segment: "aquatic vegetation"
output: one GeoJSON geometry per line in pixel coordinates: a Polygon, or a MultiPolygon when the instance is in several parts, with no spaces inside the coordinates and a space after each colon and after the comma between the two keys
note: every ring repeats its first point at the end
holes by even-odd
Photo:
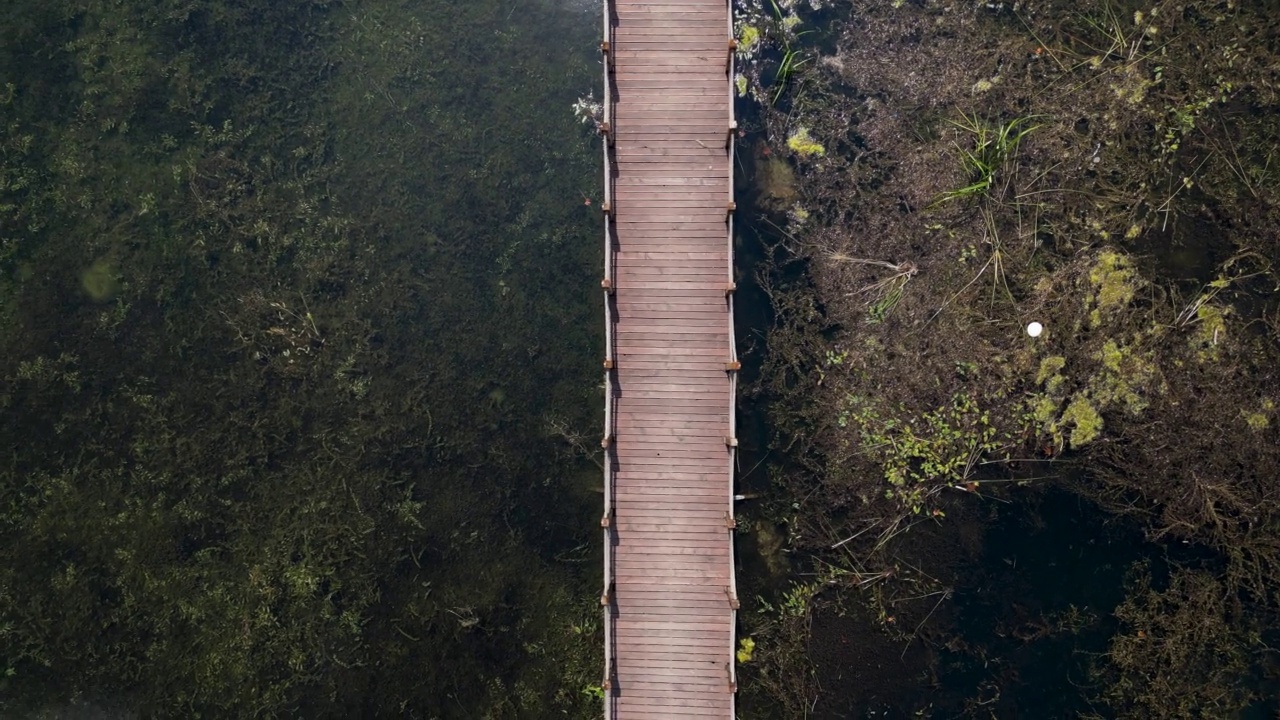
{"type": "Polygon", "coordinates": [[[756,185],[764,199],[766,205],[781,211],[793,205],[798,197],[796,186],[797,178],[794,170],[786,160],[776,156],[769,156],[762,159],[758,166],[756,177],[756,185]]]}
{"type": "Polygon", "coordinates": [[[114,298],[120,289],[120,283],[117,276],[117,272],[107,260],[97,260],[81,274],[81,286],[85,293],[96,302],[105,302],[114,298]]]}
{"type": "Polygon", "coordinates": [[[1259,409],[1253,411],[1247,410],[1242,410],[1241,414],[1244,418],[1249,429],[1258,433],[1271,427],[1272,423],[1272,419],[1276,414],[1277,405],[1275,401],[1269,398],[1262,399],[1259,409]]]}
{"type": "Polygon", "coordinates": [[[1059,438],[1066,429],[1070,428],[1070,446],[1077,449],[1089,444],[1101,434],[1104,425],[1102,417],[1095,406],[1084,392],[1076,395],[1067,406],[1062,415],[1052,426],[1051,431],[1059,438]]]}
{"type": "Polygon", "coordinates": [[[792,206],[787,212],[787,218],[792,229],[797,230],[802,227],[809,221],[811,214],[806,208],[797,203],[792,206]]]}
{"type": "Polygon", "coordinates": [[[1027,124],[1033,119],[1028,117],[1015,118],[993,127],[977,116],[961,113],[961,120],[951,122],[967,139],[964,145],[956,143],[964,170],[969,177],[970,184],[960,188],[942,193],[937,202],[984,195],[991,189],[997,174],[1012,158],[1022,140],[1040,126],[1027,124]]]}
{"type": "Polygon", "coordinates": [[[578,193],[599,193],[598,146],[564,110],[575,89],[596,79],[597,23],[542,3],[520,7],[519,24],[494,25],[510,8],[484,0],[457,6],[364,1],[335,12],[332,4],[85,2],[17,0],[0,51],[10,86],[1,86],[0,251],[0,439],[15,452],[0,473],[0,717],[56,715],[80,697],[111,700],[105,715],[166,717],[341,716],[401,716],[415,708],[448,708],[460,717],[593,717],[600,704],[576,690],[599,680],[600,648],[591,527],[600,501],[577,489],[592,463],[543,431],[544,413],[585,429],[599,424],[596,315],[582,287],[599,269],[598,214],[583,214],[578,193]]]}
{"type": "Polygon", "coordinates": [[[788,135],[787,146],[791,151],[802,157],[822,157],[826,152],[824,146],[812,137],[808,128],[802,126],[795,129],[788,135]]]}
{"type": "Polygon", "coordinates": [[[1100,654],[1092,673],[1100,682],[1102,699],[1112,707],[1122,708],[1132,716],[1189,719],[1200,715],[1193,708],[1212,708],[1215,714],[1224,718],[1242,713],[1258,699],[1256,689],[1238,680],[1251,674],[1251,654],[1264,648],[1259,629],[1243,619],[1226,585],[1210,570],[1177,568],[1164,583],[1153,581],[1151,566],[1145,562],[1134,569],[1126,589],[1128,597],[1114,612],[1123,626],[1110,641],[1108,652],[1100,654]]]}
{"type": "Polygon", "coordinates": [[[1127,307],[1133,300],[1137,287],[1137,280],[1130,260],[1122,254],[1112,251],[1103,251],[1097,257],[1095,264],[1089,273],[1089,280],[1093,287],[1094,293],[1089,299],[1090,312],[1089,317],[1091,326],[1096,327],[1102,324],[1104,319],[1127,307]]]}
{"type": "MultiPolygon", "coordinates": [[[[823,160],[795,174],[796,200],[813,212],[802,232],[778,241],[794,255],[778,262],[770,290],[778,320],[769,343],[774,358],[764,372],[780,437],[775,446],[796,468],[783,472],[792,548],[813,553],[813,573],[830,563],[852,571],[828,597],[843,621],[869,614],[899,640],[984,648],[972,669],[992,658],[1000,636],[1033,643],[1048,632],[1045,617],[1002,618],[996,628],[975,629],[965,604],[945,596],[965,579],[955,568],[968,551],[979,556],[993,517],[1043,520],[1032,499],[1043,482],[1063,488],[1103,522],[1130,524],[1152,544],[1139,550],[1170,564],[1161,577],[1201,568],[1164,549],[1194,547],[1218,586],[1193,578],[1147,593],[1140,585],[1109,590],[1142,617],[1115,634],[1095,622],[1060,644],[1063,659],[1101,657],[1097,696],[1064,684],[1059,695],[1078,701],[1070,712],[1161,717],[1215,717],[1233,713],[1267,669],[1246,633],[1199,643],[1193,619],[1203,615],[1211,626],[1268,627],[1280,607],[1280,503],[1262,482],[1280,462],[1273,390],[1280,382],[1274,259],[1280,252],[1280,197],[1274,116],[1280,97],[1262,69],[1275,66],[1277,21],[1257,4],[1191,2],[1136,8],[1106,0],[999,7],[944,0],[924,4],[884,1],[853,5],[835,24],[841,33],[788,107],[761,110],[766,131],[776,138],[801,125],[824,144],[823,160]],[[920,263],[920,277],[902,292],[859,293],[885,273],[854,258],[907,258],[920,263]],[[948,414],[955,396],[971,398],[982,413],[948,414]],[[1049,330],[1035,338],[1022,331],[1033,319],[1049,330]],[[910,579],[883,575],[908,567],[922,571],[910,579]],[[967,448],[985,450],[967,471],[967,448]],[[1236,675],[1210,673],[1217,663],[1235,668],[1236,675]]],[[[1026,714],[1044,688],[994,680],[987,694],[936,702],[931,713],[960,715],[979,702],[999,716],[1026,714]]],[[[1114,606],[1106,599],[1086,616],[1107,618],[1114,606]]],[[[1020,648],[1007,648],[1001,660],[1018,665],[1020,648]]],[[[814,696],[848,704],[847,698],[825,689],[814,696]]],[[[919,672],[946,672],[922,658],[919,672]]],[[[921,709],[905,704],[894,709],[905,717],[921,709]]],[[[1012,592],[1035,594],[1031,582],[1012,592]]]]}
{"type": "MultiPolygon", "coordinates": [[[[739,85],[739,96],[749,95],[758,100],[776,104],[791,85],[792,77],[813,59],[793,43],[811,31],[796,31],[803,21],[798,13],[800,2],[769,0],[767,7],[761,0],[748,0],[734,6],[735,32],[738,39],[737,50],[745,86],[739,85]],[[765,47],[778,47],[782,56],[771,75],[772,86],[767,93],[762,87],[762,68],[773,63],[760,61],[765,47]]],[[[822,2],[810,3],[811,9],[816,9],[822,2]]]]}
{"type": "Polygon", "coordinates": [[[838,422],[857,433],[857,452],[872,459],[883,471],[886,484],[885,495],[911,514],[920,514],[926,509],[931,498],[943,489],[967,482],[978,462],[1006,447],[1009,441],[991,423],[990,413],[982,410],[970,396],[959,392],[944,406],[904,420],[901,412],[891,412],[872,399],[848,396],[838,422]]]}
{"type": "Polygon", "coordinates": [[[761,41],[761,33],[759,28],[753,25],[745,25],[740,28],[738,32],[738,43],[737,52],[740,57],[747,58],[751,57],[759,51],[759,44],[761,41]]]}

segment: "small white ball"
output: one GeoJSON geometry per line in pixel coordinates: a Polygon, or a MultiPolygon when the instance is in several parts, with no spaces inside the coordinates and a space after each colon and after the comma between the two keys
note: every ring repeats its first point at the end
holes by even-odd
{"type": "Polygon", "coordinates": [[[1041,323],[1033,321],[1026,326],[1026,331],[1029,336],[1033,338],[1040,336],[1044,329],[1041,323]]]}

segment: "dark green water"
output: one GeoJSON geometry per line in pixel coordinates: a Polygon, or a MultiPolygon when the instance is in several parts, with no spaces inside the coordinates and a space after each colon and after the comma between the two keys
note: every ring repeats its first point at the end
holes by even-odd
{"type": "Polygon", "coordinates": [[[590,292],[600,265],[598,217],[583,199],[598,197],[597,149],[569,105],[598,82],[596,9],[553,2],[324,2],[18,0],[0,11],[0,448],[0,716],[56,715],[95,708],[126,717],[588,717],[599,709],[589,690],[599,677],[597,536],[598,470],[571,440],[599,434],[599,310],[590,292]]]}

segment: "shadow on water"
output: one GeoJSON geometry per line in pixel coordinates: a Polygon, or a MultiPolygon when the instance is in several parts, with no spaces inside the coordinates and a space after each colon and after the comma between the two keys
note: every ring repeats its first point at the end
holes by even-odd
{"type": "Polygon", "coordinates": [[[739,99],[737,107],[738,124],[743,130],[738,137],[735,161],[735,285],[735,336],[742,366],[739,383],[737,433],[740,441],[736,485],[740,497],[737,547],[739,594],[750,597],[760,594],[773,598],[784,592],[795,568],[786,546],[787,529],[765,509],[771,502],[778,468],[786,459],[770,450],[775,435],[769,421],[770,397],[760,384],[768,350],[768,336],[776,315],[765,285],[777,287],[805,281],[804,264],[793,261],[778,230],[785,218],[773,208],[776,204],[768,196],[771,184],[760,180],[761,167],[758,149],[764,140],[753,130],[760,126],[758,105],[739,99]]]}
{"type": "Polygon", "coordinates": [[[892,605],[897,614],[887,619],[872,617],[862,603],[852,603],[849,612],[821,611],[814,618],[810,651],[823,692],[816,718],[909,717],[1006,717],[1073,718],[1088,710],[1091,663],[1104,652],[1117,624],[1111,613],[1124,598],[1125,577],[1135,562],[1153,558],[1156,548],[1146,543],[1135,524],[1109,521],[1097,507],[1064,490],[1023,488],[1003,498],[969,499],[970,508],[950,514],[945,524],[923,524],[906,539],[907,551],[921,573],[945,583],[945,589],[892,605]]]}

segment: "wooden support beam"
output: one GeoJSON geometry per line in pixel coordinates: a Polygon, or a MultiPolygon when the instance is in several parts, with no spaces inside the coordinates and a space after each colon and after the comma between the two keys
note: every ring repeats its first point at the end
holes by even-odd
{"type": "Polygon", "coordinates": [[[604,278],[601,282],[601,287],[610,295],[614,294],[614,287],[611,278],[604,278]]]}
{"type": "Polygon", "coordinates": [[[613,443],[613,439],[614,439],[612,435],[607,435],[602,438],[601,447],[606,450],[610,449],[613,443]]]}
{"type": "Polygon", "coordinates": [[[614,360],[606,358],[603,362],[603,367],[606,371],[614,369],[614,360]]]}
{"type": "Polygon", "coordinates": [[[607,529],[611,527],[612,519],[612,510],[608,510],[602,517],[600,523],[602,528],[606,528],[607,529]]]}
{"type": "Polygon", "coordinates": [[[736,283],[730,282],[726,284],[724,290],[726,298],[730,296],[735,292],[736,288],[736,283]]]}
{"type": "Polygon", "coordinates": [[[726,510],[725,515],[725,524],[726,528],[731,529],[736,529],[737,525],[736,521],[736,517],[732,514],[726,510]]]}
{"type": "Polygon", "coordinates": [[[738,445],[738,439],[735,437],[726,437],[725,442],[726,446],[730,448],[736,448],[738,445]]]}
{"type": "Polygon", "coordinates": [[[725,591],[732,609],[736,610],[740,609],[740,603],[735,589],[731,586],[726,586],[725,591]]]}
{"type": "Polygon", "coordinates": [[[741,370],[741,362],[735,360],[726,362],[726,371],[732,372],[736,372],[741,370]]]}

